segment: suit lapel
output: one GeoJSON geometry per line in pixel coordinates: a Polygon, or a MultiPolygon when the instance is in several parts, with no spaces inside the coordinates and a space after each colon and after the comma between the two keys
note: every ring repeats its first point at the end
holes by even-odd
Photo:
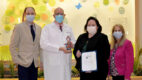
{"type": "Polygon", "coordinates": [[[37,39],[38,33],[39,29],[38,31],[38,27],[35,23],[35,29],[36,27],[35,34],[35,38],[34,43],[35,43],[37,39]]]}
{"type": "Polygon", "coordinates": [[[40,34],[38,34],[39,30],[37,25],[35,23],[34,27],[35,25],[35,40],[33,42],[33,39],[30,28],[30,23],[29,25],[26,21],[25,24],[26,28],[25,29],[27,30],[25,30],[27,34],[27,35],[31,42],[35,43],[36,42],[38,37],[36,37],[40,34]]]}
{"type": "Polygon", "coordinates": [[[32,33],[31,35],[30,25],[29,24],[25,22],[25,27],[26,31],[25,29],[26,33],[26,34],[30,40],[31,41],[33,42],[32,33]]]}

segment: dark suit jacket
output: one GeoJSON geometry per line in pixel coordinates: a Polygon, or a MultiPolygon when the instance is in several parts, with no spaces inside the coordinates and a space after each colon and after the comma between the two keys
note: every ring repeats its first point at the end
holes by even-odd
{"type": "Polygon", "coordinates": [[[76,67],[80,72],[81,70],[81,57],[79,58],[76,57],[77,50],[81,50],[79,51],[83,52],[83,48],[87,40],[88,42],[87,46],[86,51],[94,51],[94,49],[97,53],[97,61],[98,61],[97,63],[98,71],[94,72],[95,73],[99,74],[97,73],[103,74],[103,73],[107,74],[108,72],[108,65],[107,60],[109,59],[110,53],[110,47],[108,39],[106,35],[101,33],[96,33],[92,38],[88,38],[88,33],[83,33],[85,34],[82,34],[79,36],[75,45],[74,51],[73,52],[75,56],[77,63],[76,62],[76,67]]]}

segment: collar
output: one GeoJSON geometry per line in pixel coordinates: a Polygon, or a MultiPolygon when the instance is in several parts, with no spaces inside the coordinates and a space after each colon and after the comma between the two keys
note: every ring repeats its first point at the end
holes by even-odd
{"type": "Polygon", "coordinates": [[[63,28],[63,23],[60,24],[55,21],[54,22],[58,27],[62,26],[63,28]]]}
{"type": "Polygon", "coordinates": [[[29,26],[33,25],[34,29],[35,28],[35,24],[34,21],[32,25],[30,22],[26,21],[24,21],[26,25],[27,24],[29,26]]]}

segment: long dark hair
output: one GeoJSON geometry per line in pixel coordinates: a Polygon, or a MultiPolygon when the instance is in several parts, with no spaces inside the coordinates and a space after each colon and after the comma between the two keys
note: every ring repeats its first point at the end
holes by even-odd
{"type": "Polygon", "coordinates": [[[99,22],[97,18],[96,17],[92,17],[92,16],[88,18],[84,27],[84,31],[88,33],[87,31],[87,27],[88,23],[90,20],[94,20],[95,21],[98,28],[97,33],[101,33],[102,29],[102,27],[99,22]]]}

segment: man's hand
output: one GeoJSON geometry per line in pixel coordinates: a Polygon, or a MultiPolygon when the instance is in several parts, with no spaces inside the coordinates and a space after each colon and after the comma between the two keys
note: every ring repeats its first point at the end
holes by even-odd
{"type": "Polygon", "coordinates": [[[65,45],[66,45],[66,48],[74,48],[74,44],[72,42],[68,41],[65,45]]]}
{"type": "Polygon", "coordinates": [[[74,48],[74,45],[71,41],[70,44],[70,48],[74,48]]]}
{"type": "Polygon", "coordinates": [[[60,47],[59,50],[64,52],[65,53],[72,53],[72,50],[68,50],[64,47],[60,47]]]}

